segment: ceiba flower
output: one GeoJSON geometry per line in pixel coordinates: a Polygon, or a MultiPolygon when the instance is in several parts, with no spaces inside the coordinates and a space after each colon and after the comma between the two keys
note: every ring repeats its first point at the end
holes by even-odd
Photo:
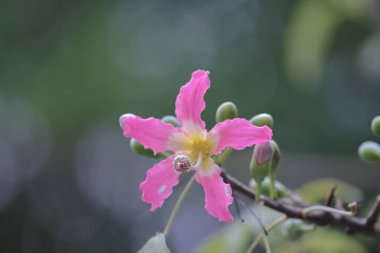
{"type": "Polygon", "coordinates": [[[173,187],[178,184],[180,173],[188,168],[195,171],[195,179],[203,187],[205,194],[205,208],[209,214],[223,221],[228,222],[234,220],[228,209],[233,200],[230,185],[225,183],[220,175],[222,169],[213,162],[212,156],[216,155],[228,147],[238,150],[271,140],[272,132],[268,126],[258,127],[254,126],[246,119],[238,118],[224,121],[217,124],[208,132],[205,127],[205,123],[201,118],[201,114],[205,107],[204,95],[210,86],[209,72],[204,70],[198,70],[193,73],[190,81],[181,87],[175,103],[175,113],[181,127],[165,123],[158,119],[150,117],[145,119],[131,114],[126,114],[120,117],[120,121],[124,136],[133,138],[155,153],[170,151],[174,154],[159,162],[146,172],[146,179],[139,185],[142,192],[142,201],[151,204],[151,211],[161,207],[166,199],[171,195],[173,187]]]}

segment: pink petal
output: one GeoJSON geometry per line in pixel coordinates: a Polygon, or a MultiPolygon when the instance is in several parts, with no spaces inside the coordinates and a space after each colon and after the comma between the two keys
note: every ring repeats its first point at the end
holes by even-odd
{"type": "Polygon", "coordinates": [[[205,102],[203,98],[207,90],[210,86],[210,81],[208,76],[209,72],[204,70],[198,70],[192,73],[191,80],[183,86],[181,88],[176,100],[176,108],[175,112],[178,119],[182,126],[187,122],[191,122],[196,125],[200,126],[203,130],[205,127],[205,123],[201,119],[201,114],[205,107],[205,102]]]}
{"type": "Polygon", "coordinates": [[[212,173],[204,175],[199,171],[196,172],[196,179],[198,183],[202,185],[205,193],[205,208],[209,214],[219,219],[220,221],[229,222],[233,220],[232,216],[227,207],[232,203],[233,199],[231,195],[232,193],[230,185],[225,183],[220,175],[221,169],[217,165],[213,164],[212,173]]]}
{"type": "Polygon", "coordinates": [[[146,179],[140,184],[140,188],[142,191],[142,200],[147,203],[151,204],[151,211],[153,211],[159,207],[163,205],[165,199],[169,197],[172,192],[172,188],[179,183],[179,177],[180,173],[175,170],[173,166],[173,162],[174,156],[170,156],[164,160],[163,160],[156,164],[150,169],[146,172],[146,179]]]}
{"type": "Polygon", "coordinates": [[[120,120],[122,127],[124,136],[134,138],[138,141],[143,144],[145,148],[152,149],[155,153],[159,152],[163,152],[168,150],[168,142],[170,137],[181,130],[169,124],[165,123],[158,119],[154,118],[150,118],[144,119],[140,117],[133,115],[129,114],[125,117],[121,116],[120,120]]]}
{"type": "Polygon", "coordinates": [[[227,120],[219,123],[210,131],[209,135],[211,138],[219,141],[217,147],[214,151],[215,154],[227,147],[232,147],[233,149],[240,150],[253,145],[270,141],[272,136],[272,131],[268,126],[259,127],[252,125],[248,120],[240,118],[235,118],[237,119],[227,120]]]}

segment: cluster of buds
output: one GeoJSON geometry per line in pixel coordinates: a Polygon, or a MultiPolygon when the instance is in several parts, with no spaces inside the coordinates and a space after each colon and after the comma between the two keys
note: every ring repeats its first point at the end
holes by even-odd
{"type": "MultiPolygon", "coordinates": [[[[377,142],[371,141],[367,141],[362,143],[359,147],[358,152],[359,156],[363,161],[373,163],[380,162],[380,146],[377,142]]],[[[376,137],[380,138],[380,115],[374,117],[371,124],[371,129],[373,133],[376,137]]]]}
{"type": "MultiPolygon", "coordinates": [[[[274,199],[278,196],[277,192],[276,181],[276,171],[279,165],[281,153],[279,147],[275,141],[271,139],[271,141],[264,143],[255,145],[252,157],[250,164],[250,172],[255,182],[250,184],[254,186],[257,195],[256,200],[257,204],[260,200],[260,196],[263,191],[263,183],[266,178],[269,178],[269,192],[270,196],[274,199]]],[[[258,126],[262,126],[266,125],[272,128],[273,126],[273,119],[271,115],[267,114],[260,114],[255,116],[250,120],[252,124],[258,126]]]]}

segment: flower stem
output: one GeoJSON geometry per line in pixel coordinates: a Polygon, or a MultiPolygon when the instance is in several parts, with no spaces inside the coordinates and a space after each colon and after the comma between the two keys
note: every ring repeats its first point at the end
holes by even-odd
{"type": "Polygon", "coordinates": [[[174,220],[182,203],[184,199],[191,187],[193,183],[195,178],[195,173],[188,182],[185,187],[178,199],[173,210],[172,211],[166,226],[163,233],[166,239],[170,231],[174,220]]]}
{"type": "MultiPolygon", "coordinates": [[[[289,218],[287,216],[283,216],[276,220],[265,229],[269,232],[271,231],[284,222],[289,218]]],[[[265,235],[266,234],[262,233],[254,240],[247,250],[246,253],[251,253],[257,246],[262,239],[264,239],[265,235]]]]}
{"type": "Polygon", "coordinates": [[[217,165],[222,166],[226,160],[233,150],[232,148],[228,147],[227,148],[223,150],[221,154],[217,155],[214,160],[217,165]]]}

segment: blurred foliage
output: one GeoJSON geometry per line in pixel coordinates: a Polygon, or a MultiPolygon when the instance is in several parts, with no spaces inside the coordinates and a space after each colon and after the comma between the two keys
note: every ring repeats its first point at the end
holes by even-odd
{"type": "Polygon", "coordinates": [[[358,188],[343,181],[338,179],[328,178],[319,179],[308,182],[299,188],[297,189],[297,193],[308,203],[324,203],[324,201],[333,187],[336,185],[335,197],[345,202],[360,201],[363,199],[363,195],[362,191],[358,188]]]}

